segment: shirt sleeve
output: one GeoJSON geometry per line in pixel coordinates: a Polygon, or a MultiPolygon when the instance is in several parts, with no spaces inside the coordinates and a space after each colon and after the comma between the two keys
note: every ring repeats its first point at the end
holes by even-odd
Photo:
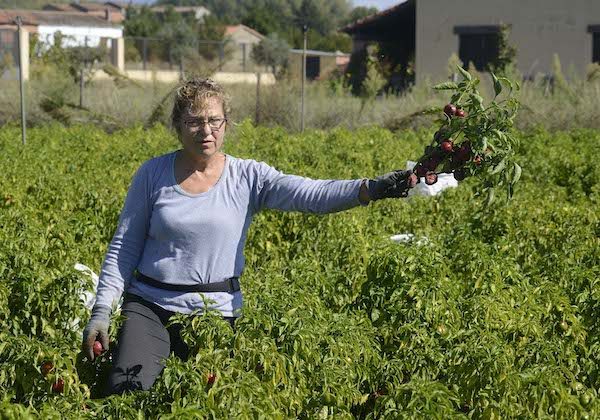
{"type": "Polygon", "coordinates": [[[110,244],[102,266],[97,287],[96,304],[113,307],[121,297],[125,283],[129,281],[138,265],[144,246],[149,226],[152,206],[151,201],[151,180],[148,172],[148,163],[140,167],[134,176],[128,191],[115,233],[110,244]]]}
{"type": "Polygon", "coordinates": [[[350,180],[319,180],[293,175],[287,175],[262,162],[254,162],[255,166],[254,171],[255,181],[253,195],[254,208],[256,212],[266,208],[287,211],[296,211],[321,214],[337,212],[352,208],[360,205],[359,198],[359,192],[362,179],[350,180]]]}

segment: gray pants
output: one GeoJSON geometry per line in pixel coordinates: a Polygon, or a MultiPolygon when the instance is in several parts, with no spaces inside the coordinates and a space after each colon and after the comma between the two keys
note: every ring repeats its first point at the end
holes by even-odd
{"type": "MultiPolygon", "coordinates": [[[[187,346],[180,337],[181,325],[165,326],[174,312],[168,311],[135,295],[126,293],[122,307],[122,313],[125,318],[118,335],[118,345],[113,354],[113,364],[110,371],[107,384],[107,394],[118,394],[132,390],[147,390],[152,386],[164,367],[164,361],[172,352],[183,360],[187,359],[189,351],[187,346]]],[[[233,327],[235,318],[225,318],[233,327]]]]}

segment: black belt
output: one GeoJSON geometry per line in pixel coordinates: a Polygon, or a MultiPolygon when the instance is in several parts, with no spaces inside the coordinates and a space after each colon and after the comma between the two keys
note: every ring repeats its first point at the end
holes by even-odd
{"type": "Polygon", "coordinates": [[[232,293],[240,290],[239,277],[232,277],[220,282],[203,284],[185,285],[164,283],[144,275],[144,274],[138,272],[136,275],[137,280],[150,286],[170,291],[187,292],[227,292],[232,293]]]}

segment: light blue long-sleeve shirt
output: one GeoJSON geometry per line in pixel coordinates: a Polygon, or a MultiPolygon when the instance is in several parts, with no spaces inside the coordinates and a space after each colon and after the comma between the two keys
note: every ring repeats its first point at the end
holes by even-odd
{"type": "MultiPolygon", "coordinates": [[[[96,304],[111,306],[119,299],[124,289],[173,312],[187,313],[204,308],[204,299],[200,293],[170,291],[153,287],[138,281],[134,276],[135,270],[161,282],[173,284],[191,284],[219,282],[231,277],[241,277],[245,262],[243,252],[248,229],[254,215],[264,208],[315,213],[331,213],[358,206],[361,180],[317,180],[285,174],[262,162],[236,158],[227,154],[221,177],[210,190],[197,194],[191,194],[183,190],[175,180],[174,167],[176,151],[144,162],[133,177],[118,224],[116,232],[109,246],[101,271],[97,289],[96,304]]],[[[233,293],[219,292],[202,294],[211,301],[210,307],[219,310],[223,316],[239,316],[242,305],[242,293],[238,291],[233,293]]]]}

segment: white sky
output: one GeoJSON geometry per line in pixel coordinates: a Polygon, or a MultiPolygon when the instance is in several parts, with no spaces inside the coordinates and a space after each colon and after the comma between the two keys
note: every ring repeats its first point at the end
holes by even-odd
{"type": "Polygon", "coordinates": [[[403,0],[353,0],[352,2],[356,8],[356,6],[377,7],[380,11],[396,5],[403,2],[403,0]]]}

